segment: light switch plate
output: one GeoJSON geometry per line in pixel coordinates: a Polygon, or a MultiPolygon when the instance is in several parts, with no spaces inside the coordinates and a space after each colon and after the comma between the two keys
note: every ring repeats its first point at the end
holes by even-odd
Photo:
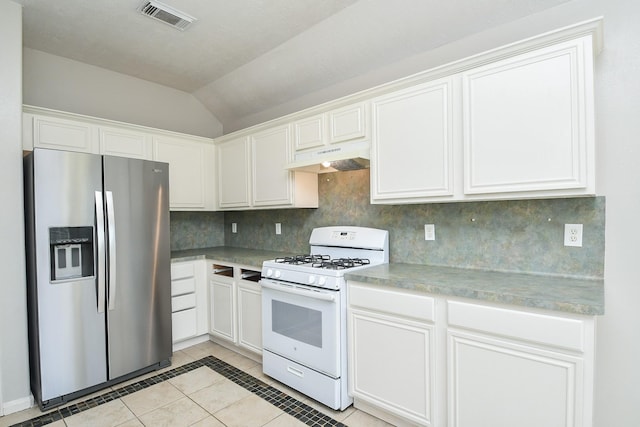
{"type": "Polygon", "coordinates": [[[425,232],[425,240],[430,241],[436,240],[435,239],[435,225],[433,224],[425,224],[424,228],[425,232]]]}
{"type": "Polygon", "coordinates": [[[232,230],[232,233],[237,233],[237,223],[233,223],[231,224],[232,228],[231,226],[232,230]]]}
{"type": "Polygon", "coordinates": [[[276,235],[280,235],[282,231],[281,230],[281,223],[275,223],[275,233],[276,235]]]}

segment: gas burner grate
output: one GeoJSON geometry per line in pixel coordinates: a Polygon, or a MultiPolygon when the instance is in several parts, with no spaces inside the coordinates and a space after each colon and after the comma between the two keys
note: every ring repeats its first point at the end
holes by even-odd
{"type": "Polygon", "coordinates": [[[316,255],[302,254],[304,255],[285,256],[287,257],[276,258],[274,262],[278,263],[297,265],[313,263],[319,263],[326,262],[330,260],[330,255],[316,255]]]}
{"type": "Polygon", "coordinates": [[[361,258],[339,258],[337,259],[331,259],[319,261],[312,264],[312,267],[324,269],[328,269],[337,270],[345,269],[362,266],[370,264],[370,260],[361,258]]]}

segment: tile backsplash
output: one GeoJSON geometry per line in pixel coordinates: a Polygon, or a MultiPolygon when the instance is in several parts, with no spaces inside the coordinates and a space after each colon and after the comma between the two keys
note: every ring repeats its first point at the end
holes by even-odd
{"type": "Polygon", "coordinates": [[[301,253],[309,251],[308,241],[311,230],[315,227],[332,225],[353,225],[388,229],[390,234],[390,262],[399,262],[580,277],[603,278],[604,268],[605,197],[557,199],[402,205],[371,205],[369,199],[369,170],[319,174],[319,191],[320,207],[316,209],[286,209],[247,211],[207,213],[171,212],[172,249],[182,249],[221,245],[301,253]],[[565,247],[563,237],[565,223],[584,224],[583,247],[565,247]],[[424,224],[435,224],[435,241],[425,241],[424,224]],[[275,223],[282,223],[282,235],[275,235],[275,223]],[[231,233],[232,222],[238,223],[238,233],[231,233]]]}

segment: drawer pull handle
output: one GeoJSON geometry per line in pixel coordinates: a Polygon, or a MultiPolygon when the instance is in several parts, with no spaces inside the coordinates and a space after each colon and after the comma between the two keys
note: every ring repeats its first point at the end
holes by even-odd
{"type": "Polygon", "coordinates": [[[290,366],[288,366],[287,369],[288,372],[301,378],[305,377],[303,371],[297,369],[290,366]]]}

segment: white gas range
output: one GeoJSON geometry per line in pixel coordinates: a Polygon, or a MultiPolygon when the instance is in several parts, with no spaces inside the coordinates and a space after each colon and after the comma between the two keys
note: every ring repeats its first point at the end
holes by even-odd
{"type": "Polygon", "coordinates": [[[345,409],[353,402],[347,393],[346,292],[344,275],[347,271],[389,262],[388,231],[363,227],[333,226],[313,229],[310,239],[310,255],[294,255],[263,262],[261,285],[262,292],[263,348],[263,372],[270,376],[334,409],[345,409]]]}

